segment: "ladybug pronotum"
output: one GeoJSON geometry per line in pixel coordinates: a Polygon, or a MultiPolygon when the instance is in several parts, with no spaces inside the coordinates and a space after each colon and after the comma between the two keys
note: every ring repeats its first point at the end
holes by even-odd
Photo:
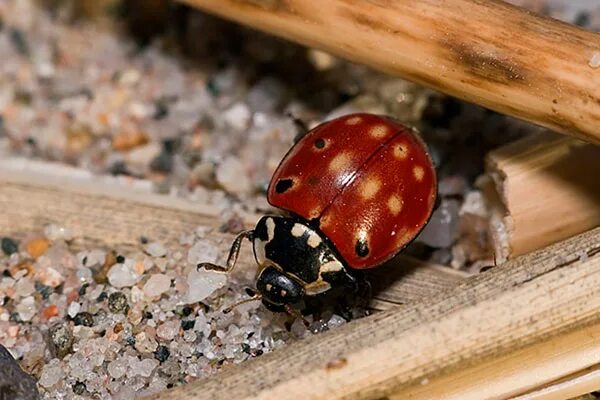
{"type": "Polygon", "coordinates": [[[372,268],[380,265],[393,257],[415,238],[430,219],[436,199],[437,187],[435,169],[423,141],[411,130],[391,118],[364,113],[348,115],[323,123],[306,133],[288,152],[276,170],[269,185],[267,199],[270,204],[288,212],[288,216],[263,216],[253,230],[242,232],[234,241],[225,267],[206,263],[200,264],[199,268],[228,272],[234,268],[243,238],[248,238],[253,244],[254,255],[259,268],[256,285],[258,293],[252,299],[262,299],[263,304],[273,311],[284,311],[297,314],[293,307],[306,297],[322,294],[335,287],[357,288],[356,270],[372,268]]]}

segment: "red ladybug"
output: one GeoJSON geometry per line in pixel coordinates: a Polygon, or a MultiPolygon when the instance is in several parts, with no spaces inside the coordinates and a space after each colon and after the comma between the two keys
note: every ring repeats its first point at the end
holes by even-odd
{"type": "Polygon", "coordinates": [[[357,281],[352,271],[377,267],[393,257],[412,241],[427,223],[434,208],[437,189],[435,169],[424,143],[414,132],[391,118],[364,113],[348,115],[326,122],[311,130],[292,147],[275,171],[268,189],[268,200],[271,205],[290,212],[288,216],[263,216],[253,230],[242,232],[233,243],[226,267],[203,263],[199,267],[227,272],[234,267],[244,237],[252,242],[256,261],[259,266],[256,287],[259,293],[253,299],[262,298],[263,303],[271,310],[293,312],[292,306],[309,296],[314,296],[340,286],[356,287],[357,281]]]}

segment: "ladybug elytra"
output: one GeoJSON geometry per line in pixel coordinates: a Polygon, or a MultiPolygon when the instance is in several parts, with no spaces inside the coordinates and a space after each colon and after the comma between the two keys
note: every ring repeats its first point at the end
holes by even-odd
{"type": "Polygon", "coordinates": [[[199,268],[228,272],[234,268],[243,239],[252,241],[255,259],[259,267],[256,285],[257,292],[251,300],[260,299],[271,310],[298,314],[293,307],[307,296],[315,296],[326,292],[335,287],[357,287],[357,280],[353,272],[378,266],[392,258],[416,237],[429,220],[436,200],[437,187],[435,170],[425,145],[417,134],[391,118],[363,113],[348,115],[323,123],[306,133],[288,152],[276,170],[269,185],[267,199],[270,204],[288,212],[288,216],[263,216],[253,230],[242,232],[233,242],[226,266],[203,263],[199,268]]]}

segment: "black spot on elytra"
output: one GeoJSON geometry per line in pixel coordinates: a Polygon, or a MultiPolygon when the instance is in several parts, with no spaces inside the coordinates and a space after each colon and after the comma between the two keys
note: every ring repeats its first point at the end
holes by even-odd
{"type": "Polygon", "coordinates": [[[293,180],[291,179],[280,179],[277,183],[275,187],[276,192],[280,194],[283,193],[289,189],[293,186],[293,180]]]}
{"type": "Polygon", "coordinates": [[[369,248],[366,241],[358,239],[355,246],[355,251],[358,256],[361,257],[366,257],[369,253],[369,248]]]}
{"type": "Polygon", "coordinates": [[[314,146],[319,149],[323,149],[325,146],[325,140],[321,138],[315,139],[314,146]]]}

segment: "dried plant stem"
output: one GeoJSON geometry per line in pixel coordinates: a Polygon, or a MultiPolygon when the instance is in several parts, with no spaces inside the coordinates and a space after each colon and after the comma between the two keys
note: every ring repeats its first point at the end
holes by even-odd
{"type": "Polygon", "coordinates": [[[258,29],[368,65],[388,73],[400,76],[474,103],[554,129],[554,130],[600,144],[600,68],[593,68],[590,61],[600,50],[600,35],[548,18],[541,17],[498,0],[423,0],[363,1],[331,0],[318,2],[310,0],[181,0],[186,3],[204,10],[248,25],[258,29]]]}

